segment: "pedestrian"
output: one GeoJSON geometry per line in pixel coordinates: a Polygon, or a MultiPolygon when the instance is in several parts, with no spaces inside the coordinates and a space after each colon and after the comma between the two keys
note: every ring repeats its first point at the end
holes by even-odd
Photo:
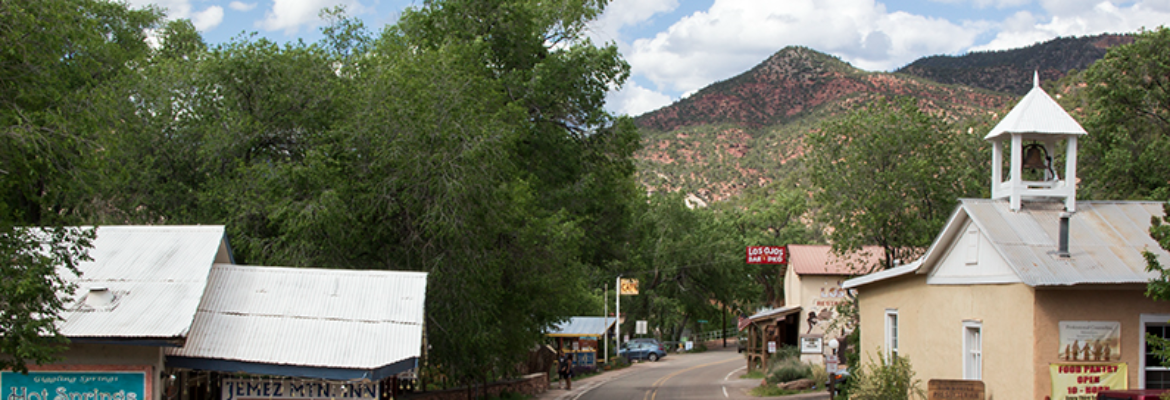
{"type": "Polygon", "coordinates": [[[562,389],[571,390],[572,366],[572,355],[564,352],[559,352],[558,361],[558,375],[559,373],[562,389]]]}

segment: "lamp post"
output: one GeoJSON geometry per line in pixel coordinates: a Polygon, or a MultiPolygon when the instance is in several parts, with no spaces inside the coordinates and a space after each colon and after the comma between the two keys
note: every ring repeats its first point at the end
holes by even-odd
{"type": "MultiPolygon", "coordinates": [[[[836,389],[835,388],[837,367],[838,363],[836,362],[826,362],[826,366],[828,374],[828,389],[830,400],[835,396],[836,389]],[[834,367],[830,368],[829,369],[830,365],[834,367]]],[[[839,347],[839,341],[835,338],[829,340],[827,345],[830,351],[830,355],[835,361],[837,358],[837,350],[839,347]]]]}

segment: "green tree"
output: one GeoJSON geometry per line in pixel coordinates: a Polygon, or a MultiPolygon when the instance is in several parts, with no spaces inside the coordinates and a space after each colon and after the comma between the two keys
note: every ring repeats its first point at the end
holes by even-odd
{"type": "Polygon", "coordinates": [[[1170,181],[1165,177],[1170,176],[1170,54],[1164,50],[1170,46],[1170,28],[1160,27],[1137,35],[1133,43],[1111,48],[1103,59],[1096,62],[1084,73],[1089,107],[1085,124],[1089,134],[1084,140],[1081,156],[1083,168],[1083,194],[1089,198],[1116,199],[1170,199],[1170,181]]]}
{"type": "MultiPolygon", "coordinates": [[[[1159,274],[1147,284],[1146,296],[1157,301],[1170,301],[1170,271],[1160,263],[1156,254],[1146,249],[1142,253],[1147,263],[1146,271],[1159,274]]],[[[1163,204],[1163,217],[1153,217],[1151,221],[1150,235],[1159,245],[1163,250],[1170,250],[1170,203],[1163,204]]],[[[1165,339],[1160,336],[1147,333],[1146,337],[1152,351],[1161,361],[1163,366],[1170,366],[1170,340],[1165,339]]]]}
{"type": "MultiPolygon", "coordinates": [[[[768,246],[812,243],[814,234],[802,218],[808,212],[808,194],[790,182],[779,182],[760,188],[752,188],[745,190],[743,194],[726,202],[717,203],[713,207],[722,208],[721,217],[728,219],[742,240],[742,246],[768,246]]],[[[783,282],[787,266],[776,264],[743,266],[750,274],[750,278],[757,284],[761,291],[753,305],[762,305],[772,307],[780,306],[784,299],[783,282]]],[[[739,311],[750,313],[753,307],[746,307],[739,311]]]]}
{"type": "Polygon", "coordinates": [[[806,136],[807,151],[804,156],[808,177],[813,186],[813,196],[817,217],[832,229],[828,236],[836,252],[845,253],[870,244],[881,246],[884,250],[885,268],[891,267],[896,259],[906,261],[918,256],[930,243],[956,205],[959,197],[981,195],[987,191],[986,164],[986,145],[972,130],[960,131],[941,118],[924,112],[910,99],[878,99],[841,118],[828,121],[806,136]]]}
{"type": "Polygon", "coordinates": [[[78,274],[77,264],[85,260],[93,233],[89,230],[61,227],[74,222],[86,189],[83,177],[87,168],[85,155],[94,151],[91,133],[99,127],[87,125],[81,116],[92,103],[89,88],[126,74],[148,53],[143,31],[155,25],[160,15],[155,10],[130,10],[123,4],[100,1],[78,0],[48,1],[0,0],[0,87],[0,261],[0,361],[0,368],[26,372],[28,362],[40,364],[53,361],[67,341],[58,330],[59,315],[73,289],[63,274],[78,274]]]}

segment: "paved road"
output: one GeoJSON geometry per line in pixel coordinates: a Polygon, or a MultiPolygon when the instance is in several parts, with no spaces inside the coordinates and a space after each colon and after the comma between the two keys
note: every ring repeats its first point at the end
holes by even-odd
{"type": "MultiPolygon", "coordinates": [[[[759,384],[759,380],[747,380],[738,378],[745,373],[745,360],[733,347],[726,348],[716,347],[709,352],[693,354],[672,354],[657,362],[641,362],[619,371],[613,371],[574,382],[574,391],[560,390],[555,387],[538,398],[564,400],[678,400],[697,399],[756,399],[746,394],[749,390],[759,384]]],[[[824,396],[801,396],[808,399],[828,398],[824,396]]]]}

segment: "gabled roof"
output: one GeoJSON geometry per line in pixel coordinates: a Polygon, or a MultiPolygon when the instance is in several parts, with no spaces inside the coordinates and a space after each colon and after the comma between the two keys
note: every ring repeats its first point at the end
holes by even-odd
{"type": "Polygon", "coordinates": [[[169,365],[186,368],[334,379],[379,379],[414,367],[421,350],[427,273],[418,272],[350,270],[244,266],[216,264],[189,337],[184,347],[165,349],[169,365]]]}
{"type": "Polygon", "coordinates": [[[843,275],[848,276],[862,274],[874,270],[884,256],[884,250],[878,246],[864,246],[859,252],[841,256],[834,253],[829,245],[789,245],[789,266],[797,275],[843,275]]]}
{"type": "Polygon", "coordinates": [[[1014,133],[1031,134],[1080,135],[1088,134],[1083,127],[1075,120],[1055,101],[1040,87],[1036,75],[1033,87],[1007,115],[985,136],[985,140],[996,138],[1002,135],[1014,133]]]}
{"type": "Polygon", "coordinates": [[[608,317],[571,317],[569,320],[558,325],[549,331],[548,336],[555,337],[601,336],[613,326],[616,322],[616,318],[608,317]]]}
{"type": "MultiPolygon", "coordinates": [[[[1021,211],[1011,212],[1007,200],[961,199],[960,204],[930,248],[920,261],[909,265],[918,265],[913,273],[928,274],[937,265],[952,243],[960,234],[967,221],[973,222],[1023,283],[1033,287],[1087,284],[1144,284],[1157,275],[1145,271],[1146,263],[1141,253],[1145,249],[1155,254],[1164,265],[1170,265],[1170,254],[1150,238],[1148,231],[1152,217],[1163,215],[1161,202],[1118,201],[1078,201],[1078,210],[1069,220],[1069,258],[1055,256],[1059,231],[1059,215],[1063,210],[1063,203],[1030,202],[1021,211]]],[[[905,269],[893,274],[892,270],[847,281],[844,287],[856,287],[907,274],[905,269]]]]}
{"type": "Polygon", "coordinates": [[[222,226],[103,226],[97,228],[93,246],[89,251],[92,261],[79,263],[80,278],[65,270],[59,272],[78,286],[71,303],[66,305],[59,328],[62,333],[75,341],[152,342],[157,345],[179,345],[188,334],[213,264],[217,262],[232,262],[222,226]],[[109,306],[96,309],[84,304],[90,289],[104,287],[114,296],[109,306]]]}

